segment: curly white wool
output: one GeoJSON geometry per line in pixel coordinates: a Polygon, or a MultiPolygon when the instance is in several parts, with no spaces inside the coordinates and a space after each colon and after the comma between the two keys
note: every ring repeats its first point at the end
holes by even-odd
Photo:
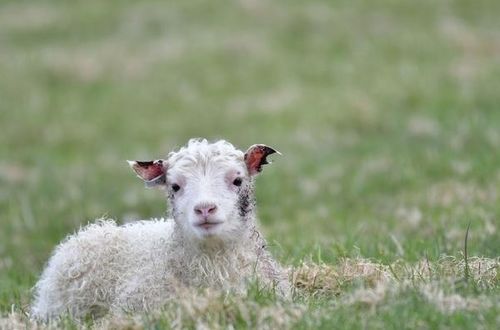
{"type": "MultiPolygon", "coordinates": [[[[173,219],[158,219],[117,226],[114,221],[101,219],[67,238],[56,248],[35,288],[35,299],[31,310],[33,318],[48,319],[67,313],[78,318],[89,314],[98,315],[108,312],[139,312],[161,307],[168,300],[176,297],[176,292],[185,288],[200,288],[207,287],[244,293],[249,280],[256,278],[265,285],[276,288],[279,294],[288,295],[289,284],[286,274],[265,248],[266,243],[255,227],[255,218],[252,168],[244,162],[248,157],[225,140],[210,144],[205,140],[190,140],[187,146],[169,154],[165,162],[134,162],[136,172],[145,178],[151,169],[165,171],[165,179],[156,181],[167,193],[173,219]],[[213,205],[212,213],[202,216],[196,211],[200,206],[213,205]],[[218,222],[214,227],[199,225],[204,221],[218,222]],[[241,185],[235,186],[235,177],[242,180],[241,185]],[[177,192],[172,189],[173,184],[180,186],[177,192]]],[[[246,154],[252,153],[252,147],[246,154]]]]}

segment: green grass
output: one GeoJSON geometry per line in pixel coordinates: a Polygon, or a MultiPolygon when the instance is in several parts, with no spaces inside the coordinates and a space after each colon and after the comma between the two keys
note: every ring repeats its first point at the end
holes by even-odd
{"type": "MultiPolygon", "coordinates": [[[[272,325],[284,328],[497,328],[499,323],[500,287],[498,274],[484,286],[481,273],[464,284],[464,268],[443,263],[443,256],[452,256],[458,265],[462,257],[465,233],[469,223],[468,257],[483,257],[493,262],[495,274],[499,273],[500,161],[500,2],[492,0],[412,1],[381,0],[295,1],[242,0],[238,1],[13,1],[1,0],[0,11],[0,314],[19,313],[30,303],[31,289],[56,243],[82,225],[104,215],[118,219],[159,217],[166,209],[160,193],[144,189],[129,170],[125,159],[160,158],[192,137],[225,138],[243,149],[254,143],[267,143],[284,153],[259,177],[257,191],[261,224],[275,254],[282,263],[299,267],[304,259],[337,271],[344,260],[367,258],[384,267],[403,264],[409,269],[427,259],[432,267],[450,267],[418,281],[403,271],[393,288],[374,304],[348,300],[362,290],[377,288],[377,283],[351,280],[331,291],[323,290],[333,284],[327,281],[312,291],[302,290],[292,303],[252,292],[247,300],[236,297],[214,299],[215,318],[201,320],[212,327],[272,325]],[[454,311],[437,308],[444,300],[433,301],[440,289],[445,297],[456,295],[470,302],[479,299],[483,304],[466,303],[454,311]],[[282,320],[265,320],[266,313],[284,315],[282,320]],[[426,296],[426,285],[438,287],[426,296]]],[[[178,306],[167,306],[163,313],[113,321],[116,326],[142,325],[153,329],[171,324],[178,306]]],[[[198,314],[193,311],[180,325],[195,327],[198,314]]],[[[22,315],[11,314],[11,324],[26,322],[22,315]]],[[[77,326],[69,320],[60,326],[77,326]]]]}

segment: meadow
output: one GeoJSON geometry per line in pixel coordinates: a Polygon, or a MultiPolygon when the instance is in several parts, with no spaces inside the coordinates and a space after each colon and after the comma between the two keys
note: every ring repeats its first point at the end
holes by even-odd
{"type": "Polygon", "coordinates": [[[220,1],[90,0],[82,1],[0,0],[0,329],[47,328],[269,328],[492,329],[500,327],[500,19],[500,2],[493,0],[404,1],[388,0],[273,1],[259,0],[220,1]],[[243,150],[255,143],[266,143],[282,152],[257,180],[259,221],[275,256],[290,268],[295,288],[293,301],[284,301],[254,285],[245,297],[203,291],[168,304],[160,312],[79,323],[66,319],[46,326],[29,322],[30,292],[53,248],[65,236],[97,218],[106,217],[122,222],[164,216],[166,206],[161,192],[144,189],[124,160],[160,158],[192,137],[225,138],[243,150]]]}

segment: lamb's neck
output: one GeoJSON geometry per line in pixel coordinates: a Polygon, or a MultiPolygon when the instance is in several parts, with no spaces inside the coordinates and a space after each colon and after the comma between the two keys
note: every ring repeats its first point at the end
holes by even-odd
{"type": "Polygon", "coordinates": [[[175,228],[173,235],[173,242],[176,242],[174,248],[182,249],[192,255],[203,255],[207,257],[221,257],[225,255],[233,255],[243,254],[247,255],[254,251],[256,252],[262,249],[263,240],[257,230],[252,226],[242,233],[235,235],[234,239],[226,239],[215,237],[209,237],[202,239],[187,237],[180,228],[175,228]]]}

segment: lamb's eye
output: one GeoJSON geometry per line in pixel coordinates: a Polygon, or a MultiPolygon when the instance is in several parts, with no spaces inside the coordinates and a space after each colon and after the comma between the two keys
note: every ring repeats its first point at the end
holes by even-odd
{"type": "Polygon", "coordinates": [[[240,178],[236,178],[235,180],[234,178],[233,184],[236,186],[241,186],[242,182],[242,179],[240,178]]]}
{"type": "Polygon", "coordinates": [[[173,191],[176,192],[180,190],[180,186],[177,184],[172,184],[172,186],[171,186],[173,191]]]}

